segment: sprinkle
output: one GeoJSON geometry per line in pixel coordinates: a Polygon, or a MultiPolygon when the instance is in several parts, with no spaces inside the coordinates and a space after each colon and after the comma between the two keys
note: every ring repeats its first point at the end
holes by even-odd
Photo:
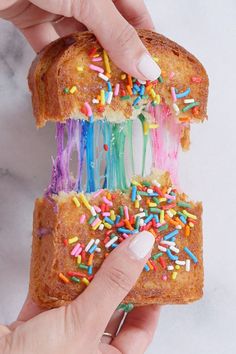
{"type": "Polygon", "coordinates": [[[134,106],[138,104],[141,100],[141,97],[139,96],[134,100],[132,105],[134,106]]]}
{"type": "Polygon", "coordinates": [[[167,248],[166,253],[170,259],[174,261],[178,260],[178,256],[173,255],[169,249],[168,250],[167,248]]]}
{"type": "Polygon", "coordinates": [[[62,273],[59,273],[59,278],[65,283],[69,283],[70,282],[68,278],[62,273]]]}
{"type": "Polygon", "coordinates": [[[177,272],[173,272],[171,278],[172,276],[172,280],[176,280],[178,272],[177,274],[177,272]]]}
{"type": "Polygon", "coordinates": [[[186,268],[185,268],[188,273],[190,270],[191,265],[190,264],[190,259],[186,259],[186,268]]]}
{"type": "Polygon", "coordinates": [[[64,88],[63,92],[67,94],[70,92],[68,88],[64,88]]]}
{"type": "Polygon", "coordinates": [[[160,245],[158,245],[158,249],[163,252],[167,252],[167,248],[164,247],[160,245]]]}
{"type": "Polygon", "coordinates": [[[194,263],[198,263],[198,260],[196,256],[186,247],[183,248],[186,253],[190,256],[190,259],[191,257],[194,263]]]}
{"type": "Polygon", "coordinates": [[[179,231],[177,230],[175,230],[173,231],[168,234],[164,236],[164,240],[169,240],[170,239],[179,233],[179,231]]]}
{"type": "Polygon", "coordinates": [[[200,102],[194,102],[186,106],[182,109],[182,112],[185,112],[192,108],[200,105],[200,102]]]}
{"type": "Polygon", "coordinates": [[[82,251],[82,249],[80,243],[78,243],[72,250],[70,254],[73,256],[75,256],[78,250],[81,248],[82,251]]]}
{"type": "Polygon", "coordinates": [[[185,99],[184,102],[186,104],[192,103],[196,100],[192,99],[185,99]]]}
{"type": "Polygon", "coordinates": [[[75,237],[69,238],[68,241],[69,244],[72,244],[78,241],[79,239],[76,235],[75,237]]]}
{"type": "Polygon", "coordinates": [[[192,207],[191,204],[183,201],[179,201],[178,203],[177,201],[177,205],[181,207],[187,208],[191,208],[192,207]]]}
{"type": "MultiPolygon", "coordinates": [[[[135,230],[131,230],[124,228],[119,228],[116,230],[120,233],[132,234],[136,233],[135,230]]],[[[141,223],[141,220],[140,221],[141,223]]]]}
{"type": "Polygon", "coordinates": [[[176,102],[177,99],[176,96],[175,88],[173,87],[171,87],[171,93],[173,101],[174,102],[176,102]]]}
{"type": "Polygon", "coordinates": [[[93,254],[96,249],[98,244],[99,244],[100,240],[98,239],[96,239],[95,243],[93,245],[89,250],[88,252],[89,254],[93,254]]]}
{"type": "Polygon", "coordinates": [[[187,96],[190,92],[191,91],[190,88],[187,88],[186,91],[185,91],[181,93],[176,94],[176,98],[182,98],[187,96]]]}
{"type": "Polygon", "coordinates": [[[95,223],[93,224],[92,228],[94,231],[98,229],[102,223],[102,220],[98,219],[100,218],[97,218],[95,223]]]}
{"type": "Polygon", "coordinates": [[[76,86],[72,86],[70,90],[70,93],[73,94],[77,91],[77,87],[76,86]]]}
{"type": "Polygon", "coordinates": [[[176,114],[177,115],[178,115],[180,111],[178,105],[176,103],[172,103],[174,104],[172,105],[174,110],[176,114]]]}
{"type": "Polygon", "coordinates": [[[84,277],[83,279],[82,277],[82,282],[87,286],[88,286],[90,282],[89,281],[88,279],[84,277]]]}
{"type": "Polygon", "coordinates": [[[101,62],[102,61],[102,57],[94,57],[90,60],[93,62],[101,62]]]}
{"type": "Polygon", "coordinates": [[[81,200],[87,209],[91,210],[91,206],[88,201],[84,194],[80,194],[79,196],[81,200]]]}
{"type": "Polygon", "coordinates": [[[160,256],[158,260],[162,267],[162,268],[166,269],[166,264],[164,259],[161,255],[161,258],[160,256]]]}
{"type": "Polygon", "coordinates": [[[168,265],[167,268],[168,271],[170,271],[174,270],[174,266],[172,265],[168,265]]]}
{"type": "Polygon", "coordinates": [[[194,219],[192,220],[197,220],[197,216],[190,213],[185,210],[183,210],[183,214],[185,215],[189,218],[194,219]]]}
{"type": "Polygon", "coordinates": [[[180,265],[176,264],[178,265],[175,265],[175,269],[178,270],[180,269],[180,265]]]}
{"type": "Polygon", "coordinates": [[[184,266],[186,263],[185,261],[177,260],[174,262],[178,265],[184,266]]]}
{"type": "Polygon", "coordinates": [[[95,210],[93,206],[91,206],[90,211],[92,215],[92,216],[96,216],[97,215],[95,210]]]}
{"type": "Polygon", "coordinates": [[[169,79],[172,80],[174,78],[175,74],[172,70],[169,75],[169,79]]]}
{"type": "Polygon", "coordinates": [[[129,220],[129,214],[128,207],[126,206],[124,206],[124,211],[125,219],[129,220]]]}
{"type": "Polygon", "coordinates": [[[113,203],[109,200],[108,200],[106,196],[102,196],[104,197],[102,198],[105,204],[110,205],[108,206],[113,206],[113,203]]]}
{"type": "Polygon", "coordinates": [[[80,224],[84,224],[86,217],[85,213],[84,215],[83,213],[80,218],[80,224]]]}
{"type": "Polygon", "coordinates": [[[147,223],[150,222],[153,218],[153,214],[150,214],[144,221],[145,224],[149,224],[147,223]]]}
{"type": "Polygon", "coordinates": [[[103,231],[104,227],[104,224],[101,223],[98,228],[100,231],[103,231]]]}
{"type": "Polygon", "coordinates": [[[162,224],[164,221],[164,210],[161,210],[160,215],[160,223],[162,224]]]}
{"type": "Polygon", "coordinates": [[[79,263],[78,268],[86,270],[88,270],[88,266],[84,264],[80,264],[79,263]]]}
{"type": "Polygon", "coordinates": [[[170,250],[178,254],[179,253],[179,249],[174,246],[172,246],[171,245],[170,250]]]}
{"type": "Polygon", "coordinates": [[[80,207],[80,203],[78,199],[76,198],[78,197],[73,197],[73,201],[76,206],[79,207],[80,207]]]}
{"type": "Polygon", "coordinates": [[[113,92],[111,91],[108,92],[108,97],[106,102],[108,103],[106,104],[111,104],[111,103],[113,96],[113,92]]]}
{"type": "Polygon", "coordinates": [[[91,266],[93,263],[94,254],[90,254],[88,261],[88,264],[86,265],[91,266]]]}
{"type": "Polygon", "coordinates": [[[81,255],[78,255],[77,258],[77,264],[80,264],[82,259],[81,260],[81,255]]]}
{"type": "Polygon", "coordinates": [[[109,58],[106,51],[104,49],[103,51],[103,58],[106,71],[108,74],[111,74],[111,70],[109,60],[109,58]]]}
{"type": "Polygon", "coordinates": [[[72,277],[71,278],[71,279],[73,282],[80,283],[80,279],[74,276],[72,277]]]}
{"type": "Polygon", "coordinates": [[[175,246],[175,242],[162,240],[161,243],[161,245],[175,246]]]}
{"type": "Polygon", "coordinates": [[[85,252],[89,252],[88,251],[93,244],[94,244],[95,240],[93,239],[91,239],[88,243],[86,247],[85,248],[85,252]]]}
{"type": "Polygon", "coordinates": [[[168,279],[166,274],[163,274],[162,276],[162,280],[164,281],[168,281],[166,280],[168,279]]]}
{"type": "Polygon", "coordinates": [[[120,84],[118,83],[115,85],[114,96],[118,96],[120,88],[120,84]]]}
{"type": "Polygon", "coordinates": [[[158,253],[157,253],[151,256],[153,257],[150,257],[154,260],[156,260],[164,254],[160,252],[158,253]]]}
{"type": "MultiPolygon", "coordinates": [[[[106,216],[104,219],[105,222],[111,225],[114,225],[114,221],[113,221],[108,217],[106,216]]],[[[104,214],[105,214],[105,213],[104,212],[104,214]]]]}
{"type": "Polygon", "coordinates": [[[121,74],[121,80],[125,80],[126,78],[126,74],[121,74]]]}
{"type": "Polygon", "coordinates": [[[201,77],[192,77],[191,80],[192,82],[197,83],[201,83],[202,79],[201,77]]]}
{"type": "Polygon", "coordinates": [[[104,69],[98,66],[91,64],[89,64],[89,68],[100,73],[104,73],[104,69]]]}
{"type": "Polygon", "coordinates": [[[118,236],[114,236],[113,238],[108,241],[105,245],[105,248],[108,248],[112,245],[118,240],[118,236]]]}
{"type": "Polygon", "coordinates": [[[77,68],[76,68],[78,72],[83,72],[84,69],[83,66],[77,66],[77,68]]]}
{"type": "Polygon", "coordinates": [[[148,265],[146,263],[144,266],[144,270],[148,272],[149,270],[150,272],[150,269],[148,265]]]}

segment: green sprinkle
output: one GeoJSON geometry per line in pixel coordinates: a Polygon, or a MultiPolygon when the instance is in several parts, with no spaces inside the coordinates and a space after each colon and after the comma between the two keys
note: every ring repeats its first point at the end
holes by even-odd
{"type": "Polygon", "coordinates": [[[153,101],[152,100],[151,104],[153,107],[157,106],[157,102],[153,101]]]}
{"type": "Polygon", "coordinates": [[[200,104],[200,102],[194,102],[186,106],[182,109],[182,112],[185,112],[192,108],[196,106],[199,106],[200,104]]]}
{"type": "Polygon", "coordinates": [[[144,196],[148,196],[149,194],[146,192],[141,191],[137,191],[137,194],[144,196]]]}
{"type": "Polygon", "coordinates": [[[73,282],[80,283],[80,279],[74,276],[72,276],[71,279],[73,282]]]}
{"type": "Polygon", "coordinates": [[[186,215],[183,213],[179,211],[178,210],[177,214],[182,216],[186,218],[186,215]]]}
{"type": "Polygon", "coordinates": [[[192,208],[192,205],[189,203],[183,201],[179,201],[178,203],[177,201],[177,206],[187,208],[192,208]]]}
{"type": "Polygon", "coordinates": [[[165,82],[164,81],[161,75],[158,77],[158,81],[161,83],[165,82]]]}
{"type": "Polygon", "coordinates": [[[153,257],[150,257],[154,260],[156,260],[164,254],[160,252],[158,253],[157,253],[151,256],[153,257]]]}
{"type": "Polygon", "coordinates": [[[161,209],[157,208],[150,208],[150,212],[155,213],[160,213],[161,211],[161,209]]]}
{"type": "Polygon", "coordinates": [[[168,224],[166,224],[158,228],[158,231],[163,231],[168,229],[168,224]]]}
{"type": "Polygon", "coordinates": [[[161,203],[160,202],[158,198],[157,197],[153,197],[153,201],[157,204],[161,203]]]}
{"type": "Polygon", "coordinates": [[[132,303],[128,303],[130,304],[127,304],[124,311],[128,313],[129,312],[133,310],[134,306],[132,303]]]}
{"type": "Polygon", "coordinates": [[[63,92],[67,94],[69,93],[69,89],[68,88],[64,88],[63,92]]]}
{"type": "Polygon", "coordinates": [[[142,184],[147,187],[150,187],[151,185],[151,183],[147,181],[143,181],[142,184]]]}
{"type": "Polygon", "coordinates": [[[96,218],[95,216],[91,216],[89,220],[88,219],[88,224],[90,224],[91,225],[96,218]]]}
{"type": "Polygon", "coordinates": [[[122,100],[126,100],[130,99],[130,96],[128,95],[124,96],[121,96],[120,99],[122,100]]]}
{"type": "Polygon", "coordinates": [[[84,264],[79,264],[78,267],[79,268],[87,270],[88,268],[88,266],[84,264]]]}
{"type": "Polygon", "coordinates": [[[124,211],[123,206],[120,206],[119,209],[120,216],[123,217],[124,215],[124,211]]]}
{"type": "Polygon", "coordinates": [[[135,229],[139,229],[140,223],[140,216],[137,216],[135,222],[135,229]]]}

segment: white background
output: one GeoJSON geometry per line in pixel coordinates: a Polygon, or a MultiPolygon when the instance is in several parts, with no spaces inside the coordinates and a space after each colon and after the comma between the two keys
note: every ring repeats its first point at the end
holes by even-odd
{"type": "MultiPolygon", "coordinates": [[[[196,354],[217,353],[232,354],[236,352],[235,331],[236,306],[235,302],[236,294],[235,274],[236,268],[236,187],[236,119],[235,112],[236,94],[235,90],[236,22],[236,2],[232,0],[221,1],[217,0],[199,1],[194,0],[162,1],[148,0],[147,4],[152,14],[157,30],[174,40],[196,55],[206,68],[210,79],[209,112],[209,122],[192,127],[192,143],[190,152],[182,156],[180,164],[182,188],[196,200],[202,200],[204,204],[204,247],[205,269],[205,295],[201,301],[188,306],[169,306],[163,307],[159,326],[152,344],[148,350],[147,354],[196,354]]],[[[30,99],[25,78],[34,53],[19,33],[8,23],[0,20],[0,322],[9,322],[14,320],[24,300],[27,290],[31,240],[32,211],[35,197],[41,194],[48,182],[50,167],[50,154],[54,148],[54,130],[52,125],[37,131],[34,125],[30,99]]]]}

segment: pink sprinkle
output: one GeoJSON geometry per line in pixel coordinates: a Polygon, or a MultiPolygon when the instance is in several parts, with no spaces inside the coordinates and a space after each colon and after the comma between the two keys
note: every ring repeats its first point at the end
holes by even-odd
{"type": "Polygon", "coordinates": [[[170,71],[169,79],[172,80],[174,78],[175,74],[173,71],[171,73],[170,71]]]}
{"type": "Polygon", "coordinates": [[[113,203],[104,196],[103,195],[103,199],[104,203],[110,206],[113,206],[113,203]]]}
{"type": "Polygon", "coordinates": [[[102,57],[95,57],[93,58],[92,59],[93,62],[98,62],[102,61],[102,57]]]}
{"type": "Polygon", "coordinates": [[[93,206],[96,212],[99,213],[101,212],[101,209],[97,206],[95,205],[93,206]]]}
{"type": "Polygon", "coordinates": [[[80,220],[80,224],[83,224],[85,222],[86,216],[84,213],[82,216],[81,214],[80,220]]]}
{"type": "Polygon", "coordinates": [[[72,248],[71,255],[74,256],[75,256],[76,253],[81,247],[80,243],[77,243],[73,249],[72,248]]]}
{"type": "Polygon", "coordinates": [[[91,107],[88,102],[84,102],[86,103],[84,105],[87,111],[88,118],[89,117],[91,117],[93,115],[91,107]]]}
{"type": "Polygon", "coordinates": [[[201,77],[193,77],[191,78],[192,82],[197,83],[201,83],[202,79],[201,77]]]}
{"type": "Polygon", "coordinates": [[[102,214],[104,217],[109,216],[110,216],[110,212],[103,212],[102,214]]]}
{"type": "Polygon", "coordinates": [[[122,237],[126,239],[130,236],[125,233],[123,233],[122,236],[122,237]]]}
{"type": "Polygon", "coordinates": [[[162,275],[162,279],[163,281],[167,281],[167,275],[163,274],[165,275],[162,275]]]}
{"type": "Polygon", "coordinates": [[[175,200],[176,198],[176,196],[168,195],[170,194],[165,194],[164,197],[171,200],[175,200]]]}
{"type": "Polygon", "coordinates": [[[120,84],[118,83],[115,85],[114,96],[118,96],[120,88],[120,84]]]}
{"type": "Polygon", "coordinates": [[[75,255],[75,257],[78,257],[80,254],[82,250],[82,247],[80,247],[77,251],[75,255]]]}
{"type": "Polygon", "coordinates": [[[176,96],[175,89],[174,87],[171,87],[171,93],[173,101],[174,102],[178,101],[177,100],[176,96]]]}
{"type": "Polygon", "coordinates": [[[125,217],[128,221],[129,220],[129,216],[128,207],[126,206],[124,206],[124,211],[125,217]]]}
{"type": "Polygon", "coordinates": [[[156,226],[158,228],[166,224],[166,221],[162,222],[164,223],[157,223],[156,226]]]}
{"type": "Polygon", "coordinates": [[[103,189],[101,189],[99,190],[93,194],[94,199],[95,198],[100,195],[103,191],[103,189]]]}
{"type": "Polygon", "coordinates": [[[95,71],[102,73],[104,73],[104,69],[98,66],[91,64],[89,64],[89,68],[95,71]]]}
{"type": "Polygon", "coordinates": [[[98,218],[96,218],[91,225],[93,227],[94,227],[99,223],[100,219],[98,218]]]}

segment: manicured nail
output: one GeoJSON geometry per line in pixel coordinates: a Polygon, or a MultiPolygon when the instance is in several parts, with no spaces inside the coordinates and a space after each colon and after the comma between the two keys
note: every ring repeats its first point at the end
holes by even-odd
{"type": "Polygon", "coordinates": [[[141,56],[141,57],[138,63],[138,69],[141,74],[148,80],[155,80],[160,76],[161,72],[161,70],[159,66],[151,57],[151,56],[145,53],[141,56]]]}
{"type": "Polygon", "coordinates": [[[136,259],[141,259],[145,257],[151,250],[155,241],[155,239],[151,232],[145,231],[143,231],[135,236],[130,243],[128,247],[128,249],[136,259]]]}

